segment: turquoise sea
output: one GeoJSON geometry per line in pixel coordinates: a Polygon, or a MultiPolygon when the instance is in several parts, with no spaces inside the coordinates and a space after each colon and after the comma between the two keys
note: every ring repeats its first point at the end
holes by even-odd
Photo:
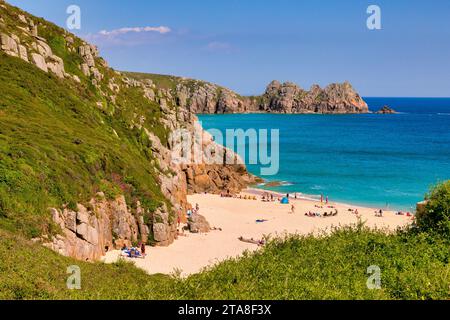
{"type": "MultiPolygon", "coordinates": [[[[269,189],[289,193],[297,192],[309,196],[317,197],[322,194],[335,201],[379,207],[389,207],[393,209],[410,210],[421,200],[430,187],[437,182],[450,179],[450,98],[364,98],[371,110],[377,110],[384,105],[388,105],[401,113],[394,115],[378,115],[374,114],[354,115],[290,115],[268,114],[198,115],[205,129],[220,129],[223,133],[227,129],[280,129],[280,168],[277,175],[262,177],[269,181],[281,181],[284,185],[269,189]]],[[[249,172],[259,175],[261,165],[248,165],[249,172]]]]}

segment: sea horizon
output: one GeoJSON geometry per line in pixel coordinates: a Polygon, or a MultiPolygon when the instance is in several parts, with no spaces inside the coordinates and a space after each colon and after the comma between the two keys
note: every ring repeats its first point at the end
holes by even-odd
{"type": "MultiPolygon", "coordinates": [[[[272,187],[256,186],[262,189],[283,193],[297,193],[309,198],[318,199],[321,195],[330,197],[330,200],[349,204],[406,211],[414,211],[417,203],[423,200],[425,195],[434,184],[449,179],[450,165],[447,160],[450,156],[450,124],[446,117],[450,114],[450,98],[436,98],[364,97],[371,111],[376,111],[386,104],[399,114],[379,115],[374,113],[329,115],[305,114],[267,114],[263,113],[249,114],[197,115],[206,130],[214,128],[223,131],[234,128],[241,128],[245,130],[252,128],[280,129],[280,170],[276,175],[262,178],[268,182],[280,182],[280,186],[272,187]],[[297,134],[302,130],[308,130],[302,135],[297,134]],[[292,165],[299,161],[303,164],[292,165]]],[[[250,173],[259,176],[260,165],[253,165],[245,161],[250,173]]]]}

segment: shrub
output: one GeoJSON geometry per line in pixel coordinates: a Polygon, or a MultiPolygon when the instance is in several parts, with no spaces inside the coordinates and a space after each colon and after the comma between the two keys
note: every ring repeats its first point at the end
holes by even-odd
{"type": "Polygon", "coordinates": [[[436,232],[447,237],[450,237],[450,180],[433,187],[432,189],[426,197],[427,203],[424,209],[418,212],[417,217],[417,225],[421,231],[436,232]]]}

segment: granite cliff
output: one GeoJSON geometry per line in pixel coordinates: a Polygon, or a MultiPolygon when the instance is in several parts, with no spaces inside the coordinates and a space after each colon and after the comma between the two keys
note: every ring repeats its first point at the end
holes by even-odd
{"type": "Polygon", "coordinates": [[[33,16],[0,0],[0,84],[2,91],[0,98],[1,147],[0,162],[0,223],[22,233],[64,255],[91,261],[99,259],[107,250],[143,241],[149,244],[164,246],[171,244],[177,238],[177,221],[185,217],[188,193],[201,192],[218,193],[225,188],[234,194],[255,181],[235,154],[214,142],[210,136],[200,128],[194,113],[182,105],[178,96],[147,79],[134,79],[112,69],[100,55],[96,47],[47,21],[33,16]],[[176,163],[177,145],[170,138],[178,129],[193,134],[200,131],[202,139],[191,139],[189,152],[213,149],[223,157],[223,162],[209,165],[202,163],[176,163]],[[20,183],[21,178],[30,180],[26,185],[20,183]],[[17,127],[23,127],[21,135],[16,134],[17,127]],[[226,159],[234,159],[233,164],[227,164],[226,159]]]}

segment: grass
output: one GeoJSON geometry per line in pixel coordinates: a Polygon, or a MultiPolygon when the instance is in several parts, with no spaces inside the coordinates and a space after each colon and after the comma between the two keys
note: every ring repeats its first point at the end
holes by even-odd
{"type": "Polygon", "coordinates": [[[139,97],[132,89],[124,90],[118,98],[118,109],[110,114],[96,107],[97,97],[81,84],[67,80],[61,80],[49,74],[45,74],[32,65],[15,58],[9,57],[1,53],[0,62],[0,145],[0,226],[7,230],[19,232],[29,237],[34,237],[43,233],[52,233],[52,229],[48,207],[59,207],[76,202],[85,203],[98,191],[103,191],[110,195],[111,190],[118,189],[126,195],[129,205],[139,199],[151,213],[163,203],[170,205],[163,196],[159,188],[156,168],[149,165],[153,157],[149,140],[143,136],[143,131],[136,128],[130,129],[133,120],[132,113],[143,114],[147,119],[145,124],[156,134],[166,140],[167,132],[159,122],[159,107],[139,97]]]}
{"type": "Polygon", "coordinates": [[[360,227],[347,228],[333,231],[331,235],[319,237],[307,236],[292,236],[272,241],[261,252],[245,254],[242,258],[227,261],[186,279],[162,275],[148,275],[126,262],[108,265],[101,263],[85,263],[63,257],[39,245],[0,231],[0,299],[201,299],[323,299],[450,299],[450,293],[450,248],[448,240],[410,232],[388,235],[381,231],[373,231],[360,227]],[[81,270],[81,290],[70,290],[66,289],[67,267],[77,264],[81,270]],[[372,265],[380,266],[381,273],[381,289],[371,290],[367,288],[367,268],[372,265]]]}

